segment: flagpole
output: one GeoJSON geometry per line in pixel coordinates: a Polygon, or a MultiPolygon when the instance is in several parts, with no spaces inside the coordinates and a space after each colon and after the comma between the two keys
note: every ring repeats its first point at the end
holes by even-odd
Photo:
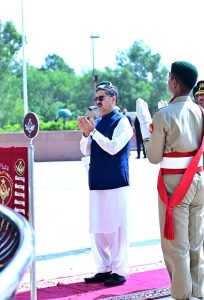
{"type": "MultiPolygon", "coordinates": [[[[28,165],[28,169],[29,175],[28,173],[29,181],[29,220],[33,227],[34,231],[35,231],[34,213],[33,192],[34,187],[33,186],[33,175],[34,153],[34,149],[32,143],[32,138],[29,144],[28,154],[29,158],[28,165]]],[[[26,42],[25,38],[24,25],[24,0],[21,0],[21,6],[22,28],[22,39],[23,71],[23,92],[24,114],[24,118],[28,113],[28,104],[27,85],[27,70],[25,52],[25,42],[26,42]]],[[[32,263],[30,270],[30,299],[32,300],[36,300],[37,298],[36,276],[36,256],[35,258],[36,253],[35,253],[33,262],[32,263]]]]}
{"type": "Polygon", "coordinates": [[[27,87],[27,74],[26,65],[25,48],[25,40],[24,23],[24,0],[21,0],[21,8],[22,26],[22,45],[23,63],[23,94],[24,112],[24,117],[28,112],[28,104],[27,87]]]}

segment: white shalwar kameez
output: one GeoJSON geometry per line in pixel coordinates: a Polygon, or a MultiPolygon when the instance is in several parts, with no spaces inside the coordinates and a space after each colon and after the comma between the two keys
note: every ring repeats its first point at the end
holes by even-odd
{"type": "MultiPolygon", "coordinates": [[[[128,272],[128,259],[127,255],[128,245],[128,214],[127,216],[128,210],[129,186],[124,187],[104,190],[89,190],[89,207],[90,231],[92,238],[92,251],[94,259],[97,265],[97,272],[106,272],[111,271],[120,275],[127,276],[128,272]],[[112,245],[113,246],[109,249],[108,245],[112,245]]],[[[133,135],[133,131],[127,118],[124,117],[120,119],[113,133],[112,139],[105,137],[99,132],[96,130],[92,137],[102,149],[112,155],[117,153],[126,145],[133,135]]],[[[86,137],[82,136],[80,143],[81,152],[85,155],[90,155],[90,146],[92,140],[90,136],[86,137]]]]}

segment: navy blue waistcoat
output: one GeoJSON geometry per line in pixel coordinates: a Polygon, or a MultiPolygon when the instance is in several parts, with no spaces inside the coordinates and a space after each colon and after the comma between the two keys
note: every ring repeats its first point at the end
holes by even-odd
{"type": "MultiPolygon", "coordinates": [[[[129,151],[129,142],[117,153],[115,155],[111,155],[102,149],[93,138],[91,146],[91,152],[89,174],[89,186],[90,190],[101,190],[112,189],[130,185],[129,184],[129,165],[128,161],[129,151]]],[[[113,132],[118,124],[119,120],[123,117],[117,110],[113,110],[110,114],[104,116],[100,119],[96,121],[96,129],[106,137],[112,139],[113,132]]]]}

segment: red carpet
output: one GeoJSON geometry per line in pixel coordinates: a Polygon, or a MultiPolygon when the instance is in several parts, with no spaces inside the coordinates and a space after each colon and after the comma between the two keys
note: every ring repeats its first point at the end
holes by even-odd
{"type": "MultiPolygon", "coordinates": [[[[58,299],[63,300],[67,299],[72,300],[93,300],[109,298],[113,300],[120,299],[125,299],[129,300],[136,299],[150,299],[161,298],[169,295],[169,288],[170,282],[168,274],[165,268],[161,268],[163,269],[159,269],[142,272],[138,272],[130,275],[126,283],[120,286],[107,288],[102,284],[86,284],[82,282],[67,283],[68,279],[63,278],[59,278],[55,286],[46,287],[38,288],[37,293],[37,299],[40,300],[58,299]]],[[[30,300],[30,291],[20,292],[19,290],[14,299],[15,300],[30,300]]]]}

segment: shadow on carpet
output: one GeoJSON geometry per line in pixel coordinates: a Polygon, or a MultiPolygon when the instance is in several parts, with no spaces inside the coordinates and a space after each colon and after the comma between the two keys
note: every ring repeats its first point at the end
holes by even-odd
{"type": "MultiPolygon", "coordinates": [[[[139,272],[129,275],[128,279],[125,284],[115,287],[105,287],[103,283],[91,284],[87,284],[83,282],[66,283],[67,279],[60,278],[55,286],[46,287],[37,289],[37,299],[40,300],[58,299],[63,300],[67,299],[72,300],[96,300],[101,299],[122,300],[151,299],[155,299],[169,296],[170,294],[169,288],[170,282],[168,274],[165,268],[141,272],[139,272]]],[[[30,291],[23,292],[18,292],[13,300],[30,300],[30,291]]]]}

